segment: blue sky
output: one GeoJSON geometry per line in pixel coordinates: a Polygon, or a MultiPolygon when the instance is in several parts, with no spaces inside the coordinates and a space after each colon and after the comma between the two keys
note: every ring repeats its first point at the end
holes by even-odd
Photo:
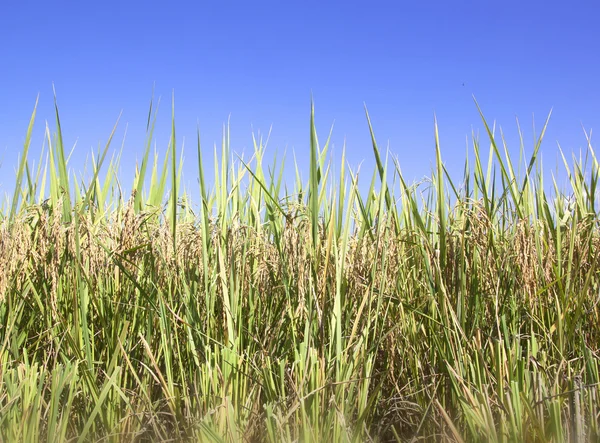
{"type": "Polygon", "coordinates": [[[54,130],[52,84],[56,88],[66,146],[76,144],[71,166],[79,171],[91,149],[105,142],[120,111],[124,111],[113,148],[118,151],[127,126],[121,170],[125,184],[133,178],[135,159],[142,155],[148,106],[153,87],[162,101],[155,141],[158,152],[164,154],[168,145],[171,93],[175,94],[178,149],[185,139],[185,182],[194,189],[196,184],[195,133],[199,121],[204,151],[209,156],[214,143],[219,142],[222,125],[230,117],[233,151],[250,153],[252,130],[266,134],[272,125],[269,153],[295,152],[301,167],[308,162],[310,98],[314,96],[318,130],[323,141],[335,121],[332,143],[337,158],[345,141],[349,163],[371,173],[373,162],[363,104],[367,104],[380,145],[398,157],[408,179],[418,179],[429,173],[434,160],[433,115],[438,119],[444,160],[458,180],[465,156],[465,138],[473,129],[485,136],[472,96],[476,97],[488,119],[501,125],[514,152],[518,152],[515,117],[519,118],[526,137],[526,152],[532,152],[532,115],[539,130],[552,107],[553,113],[542,151],[547,169],[557,166],[557,140],[567,153],[586,147],[583,129],[600,128],[600,59],[597,51],[600,40],[600,7],[593,2],[434,2],[153,2],[119,1],[85,2],[66,1],[42,2],[28,0],[0,2],[0,194],[11,193],[14,173],[36,96],[40,94],[37,124],[30,153],[32,161],[41,150],[45,119],[54,130]]]}

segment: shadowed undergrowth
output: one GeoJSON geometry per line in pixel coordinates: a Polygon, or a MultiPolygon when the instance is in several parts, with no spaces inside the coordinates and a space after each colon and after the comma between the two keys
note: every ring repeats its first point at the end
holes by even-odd
{"type": "Polygon", "coordinates": [[[446,174],[436,134],[436,166],[429,181],[407,185],[397,161],[382,157],[370,125],[376,166],[367,195],[359,191],[358,176],[342,161],[339,177],[331,177],[326,144],[320,146],[311,111],[309,184],[296,177],[293,189],[283,175],[283,165],[263,169],[264,145],[257,140],[253,159],[232,161],[226,129],[220,156],[214,155],[214,186],[206,187],[199,142],[200,209],[195,212],[181,186],[173,116],[171,142],[162,167],[155,157],[148,190],[144,189],[155,115],[150,107],[146,154],[136,172],[132,195],[125,199],[118,194],[117,161],[108,162],[100,181],[100,173],[110,142],[93,160],[93,177],[85,184],[69,179],[57,110],[57,135],[47,134],[48,153],[44,168],[30,170],[27,153],[35,112],[27,136],[10,210],[2,210],[0,245],[0,435],[1,441],[64,440],[155,441],[405,441],[413,438],[444,441],[589,441],[599,440],[600,246],[597,182],[600,169],[590,143],[585,160],[564,161],[571,189],[549,196],[538,154],[543,132],[528,159],[514,164],[487,124],[489,151],[485,152],[473,137],[474,165],[467,162],[460,186],[446,174]]]}

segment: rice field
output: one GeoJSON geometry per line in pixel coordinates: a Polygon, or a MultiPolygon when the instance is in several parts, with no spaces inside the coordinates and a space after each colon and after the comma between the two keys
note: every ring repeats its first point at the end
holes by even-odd
{"type": "Polygon", "coordinates": [[[134,172],[131,194],[121,193],[118,160],[110,160],[111,140],[91,159],[89,181],[76,180],[63,145],[58,109],[53,133],[48,129],[40,161],[31,161],[28,154],[36,111],[32,115],[17,171],[16,185],[0,212],[0,442],[69,441],[361,442],[426,441],[483,442],[579,442],[600,440],[600,285],[599,164],[590,140],[580,158],[562,156],[569,189],[560,189],[538,156],[546,125],[533,146],[522,146],[519,159],[509,157],[509,148],[481,113],[486,135],[471,140],[472,160],[465,159],[464,174],[454,178],[446,171],[435,124],[434,170],[426,181],[409,184],[396,159],[379,148],[367,113],[376,170],[362,171],[360,185],[357,171],[344,160],[333,166],[327,141],[318,139],[312,107],[306,136],[310,146],[309,180],[285,180],[282,165],[266,158],[263,142],[255,138],[253,158],[241,159],[230,149],[228,128],[224,132],[221,151],[209,159],[197,145],[198,201],[192,202],[181,183],[181,168],[173,116],[171,140],[163,159],[151,155],[157,111],[150,105],[143,159],[134,172]]]}

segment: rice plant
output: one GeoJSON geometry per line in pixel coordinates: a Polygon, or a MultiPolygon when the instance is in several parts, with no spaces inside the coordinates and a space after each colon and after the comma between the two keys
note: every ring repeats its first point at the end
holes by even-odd
{"type": "Polygon", "coordinates": [[[46,127],[45,150],[34,168],[28,157],[36,110],[26,133],[12,198],[0,213],[0,441],[334,441],[353,442],[366,441],[599,441],[600,243],[598,175],[600,168],[589,137],[584,158],[563,159],[570,188],[562,189],[545,173],[539,154],[546,125],[527,158],[523,144],[518,163],[508,155],[509,148],[481,113],[486,139],[472,138],[473,165],[467,160],[460,182],[446,172],[435,122],[434,170],[428,180],[410,184],[397,159],[379,148],[368,112],[366,118],[376,165],[367,193],[359,184],[359,172],[343,158],[333,178],[328,141],[320,143],[311,106],[307,137],[310,149],[309,182],[285,180],[283,162],[266,165],[264,140],[254,138],[253,158],[239,158],[230,147],[228,126],[224,131],[220,153],[207,160],[197,137],[198,201],[194,204],[183,187],[173,111],[171,139],[163,159],[150,155],[156,111],[151,103],[144,156],[135,170],[131,195],[123,194],[118,175],[119,156],[107,160],[114,129],[105,147],[91,159],[91,179],[79,181],[69,167],[57,108],[54,134],[46,127]],[[214,182],[208,185],[206,170],[212,162],[214,182]]]}

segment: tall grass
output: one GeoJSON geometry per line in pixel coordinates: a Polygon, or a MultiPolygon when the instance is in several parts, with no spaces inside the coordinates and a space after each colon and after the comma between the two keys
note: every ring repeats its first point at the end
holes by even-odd
{"type": "Polygon", "coordinates": [[[361,192],[358,175],[343,159],[338,176],[333,180],[327,142],[320,145],[311,107],[309,182],[285,180],[282,163],[264,166],[265,144],[254,138],[254,155],[249,161],[231,155],[228,126],[224,130],[221,152],[213,155],[213,185],[206,185],[206,167],[198,135],[199,210],[180,185],[181,162],[176,151],[174,103],[170,144],[163,162],[150,156],[156,113],[152,102],[148,116],[146,148],[129,197],[121,194],[117,175],[119,156],[105,163],[111,140],[92,162],[92,180],[78,183],[69,173],[57,106],[55,136],[46,128],[47,160],[32,171],[27,157],[36,111],[28,128],[10,209],[0,213],[0,441],[154,441],[169,439],[207,441],[403,441],[423,439],[445,441],[596,441],[600,439],[599,306],[600,293],[599,165],[589,138],[585,159],[563,159],[571,188],[552,191],[538,155],[545,125],[527,160],[523,144],[518,163],[508,156],[508,147],[481,115],[488,136],[485,142],[473,137],[474,164],[467,163],[460,183],[448,176],[435,123],[435,167],[429,181],[411,185],[402,173],[399,162],[380,150],[367,113],[376,167],[367,193],[361,192]]]}

